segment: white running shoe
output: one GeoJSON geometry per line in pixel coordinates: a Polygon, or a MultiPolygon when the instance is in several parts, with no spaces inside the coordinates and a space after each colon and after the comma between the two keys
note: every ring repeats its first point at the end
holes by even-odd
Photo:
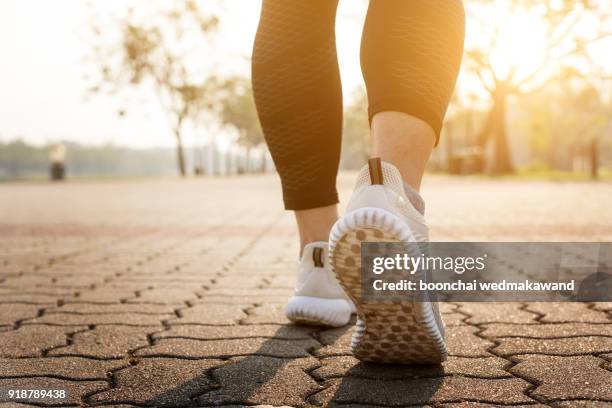
{"type": "Polygon", "coordinates": [[[285,313],[288,319],[299,324],[320,325],[336,327],[346,325],[349,321],[352,313],[355,313],[355,307],[345,294],[331,271],[328,256],[328,242],[315,242],[306,245],[298,265],[297,283],[295,289],[294,296],[290,298],[285,308],[285,313]]]}
{"type": "Polygon", "coordinates": [[[428,227],[422,214],[416,210],[407,198],[400,173],[394,166],[379,159],[372,159],[361,171],[345,215],[334,224],[330,237],[330,258],[336,277],[356,306],[358,315],[357,325],[352,341],[352,349],[356,358],[365,361],[396,363],[440,363],[446,359],[448,352],[444,341],[443,326],[437,303],[417,300],[364,302],[361,298],[361,242],[428,242],[428,227]]]}

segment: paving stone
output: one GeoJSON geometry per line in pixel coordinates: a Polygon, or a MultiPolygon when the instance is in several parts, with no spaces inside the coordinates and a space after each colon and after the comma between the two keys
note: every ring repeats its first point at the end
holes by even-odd
{"type": "Polygon", "coordinates": [[[202,304],[247,304],[251,305],[256,304],[272,304],[285,305],[290,297],[285,295],[277,296],[259,295],[259,290],[249,295],[234,296],[218,295],[211,295],[206,292],[198,292],[201,296],[201,298],[195,301],[189,302],[195,305],[202,304]]]}
{"type": "Polygon", "coordinates": [[[8,277],[2,282],[3,287],[11,288],[28,288],[32,287],[41,286],[46,287],[54,285],[53,276],[46,276],[27,274],[25,274],[20,276],[8,277]]]}
{"type": "Polygon", "coordinates": [[[143,314],[174,314],[174,306],[169,305],[149,304],[135,304],[125,303],[107,304],[85,303],[67,303],[59,307],[47,308],[47,313],[68,313],[91,314],[105,314],[120,313],[143,314]]]}
{"type": "Polygon", "coordinates": [[[596,401],[574,400],[570,400],[568,401],[564,401],[556,402],[550,405],[557,407],[564,408],[566,407],[571,408],[575,407],[594,408],[608,408],[612,407],[612,402],[596,401]]]}
{"type": "Polygon", "coordinates": [[[47,357],[45,358],[34,358],[0,359],[0,377],[30,377],[34,376],[57,377],[62,377],[77,380],[108,380],[108,372],[128,364],[124,361],[106,361],[90,359],[79,357],[63,357],[51,358],[47,357]]]}
{"type": "Polygon", "coordinates": [[[602,360],[593,356],[582,356],[566,357],[539,355],[516,356],[519,363],[510,369],[511,372],[535,382],[539,385],[531,391],[531,395],[539,396],[548,400],[586,399],[596,399],[612,401],[612,372],[600,367],[602,360]]]}
{"type": "Polygon", "coordinates": [[[15,303],[2,303],[0,306],[0,325],[14,325],[17,321],[30,318],[33,318],[37,316],[39,311],[49,305],[38,305],[15,303]]]}
{"type": "Polygon", "coordinates": [[[160,314],[156,315],[150,314],[119,313],[99,314],[50,313],[46,313],[38,318],[28,320],[26,324],[42,324],[65,325],[99,325],[120,324],[140,326],[145,326],[160,325],[164,321],[175,317],[175,314],[160,314]]]}
{"type": "Polygon", "coordinates": [[[305,357],[309,355],[307,351],[320,345],[315,340],[289,340],[254,338],[248,339],[211,340],[205,341],[187,339],[161,339],[152,346],[137,351],[136,355],[145,356],[172,356],[190,358],[199,358],[222,357],[253,354],[280,357],[305,357]]]}
{"type": "Polygon", "coordinates": [[[151,359],[140,359],[136,365],[132,365],[114,373],[115,384],[113,388],[93,395],[88,400],[95,403],[115,404],[120,403],[134,403],[140,405],[167,406],[186,406],[192,404],[190,399],[209,390],[211,383],[207,374],[209,369],[225,364],[220,360],[181,360],[162,358],[153,358],[151,359]]]}
{"type": "Polygon", "coordinates": [[[163,329],[162,327],[153,326],[143,327],[117,326],[110,325],[106,326],[99,326],[94,329],[79,333],[76,333],[73,337],[72,344],[66,347],[57,348],[49,352],[49,355],[56,356],[84,356],[96,358],[121,358],[126,356],[129,351],[149,344],[147,335],[163,329]]]}
{"type": "Polygon", "coordinates": [[[136,297],[135,291],[129,288],[115,288],[111,289],[107,287],[100,287],[94,289],[80,292],[78,297],[72,301],[75,302],[114,303],[118,303],[124,300],[128,300],[136,297]]]}
{"type": "Polygon", "coordinates": [[[612,336],[612,325],[580,323],[565,323],[555,324],[514,325],[508,324],[489,324],[485,325],[485,329],[481,334],[486,337],[520,337],[543,338],[560,338],[574,336],[612,336]]]}
{"type": "Polygon", "coordinates": [[[535,401],[523,394],[531,385],[523,380],[514,378],[508,379],[482,379],[455,377],[448,377],[392,380],[378,380],[350,377],[330,380],[330,387],[317,394],[313,395],[310,400],[314,403],[326,406],[332,401],[345,404],[367,404],[390,405],[395,406],[425,404],[432,402],[455,402],[459,400],[468,400],[496,404],[529,403],[535,401]]]}
{"type": "Polygon", "coordinates": [[[305,400],[307,396],[323,388],[305,372],[318,366],[318,361],[311,357],[295,359],[283,359],[259,356],[251,356],[232,359],[231,363],[213,371],[213,376],[222,386],[197,398],[200,404],[210,404],[219,405],[228,403],[257,404],[287,405],[294,407],[302,407],[306,406],[305,400]]]}
{"type": "Polygon", "coordinates": [[[449,355],[469,357],[488,357],[492,355],[487,351],[495,344],[487,340],[480,338],[474,334],[479,331],[477,328],[468,326],[450,326],[445,328],[445,337],[449,351],[449,355]]]}
{"type": "Polygon", "coordinates": [[[522,304],[513,302],[485,302],[464,302],[459,305],[461,312],[466,313],[470,316],[466,321],[471,324],[494,323],[536,323],[537,314],[525,310],[521,310],[522,304]]]}
{"type": "Polygon", "coordinates": [[[246,319],[244,319],[243,323],[248,324],[287,324],[291,323],[285,315],[283,309],[285,305],[273,304],[266,304],[264,305],[258,306],[250,310],[246,319]]]}
{"type": "Polygon", "coordinates": [[[500,344],[492,351],[497,354],[506,355],[540,353],[547,354],[570,355],[574,355],[612,352],[612,337],[602,337],[589,336],[585,337],[546,339],[514,338],[499,338],[500,344]]]}
{"type": "Polygon", "coordinates": [[[363,363],[351,356],[328,357],[321,360],[322,366],[310,373],[321,380],[346,376],[376,379],[396,379],[409,378],[440,377],[446,375],[459,375],[486,378],[505,378],[511,376],[503,369],[511,363],[503,359],[495,357],[479,358],[450,357],[442,366],[434,365],[387,365],[368,363],[363,363]]]}
{"type": "Polygon", "coordinates": [[[86,326],[65,326],[27,325],[22,326],[15,330],[0,332],[0,357],[18,358],[19,357],[36,357],[41,356],[43,351],[54,347],[58,347],[67,344],[67,335],[80,330],[85,330],[86,326]]]}
{"type": "MultiPolygon", "coordinates": [[[[210,296],[241,296],[239,297],[254,296],[253,289],[239,288],[218,288],[213,286],[202,293],[204,299],[210,296]]],[[[259,288],[256,292],[256,296],[261,296],[265,298],[269,296],[274,297],[282,296],[286,300],[293,295],[293,289],[287,288],[259,288]]]]}
{"type": "Polygon", "coordinates": [[[180,325],[174,325],[169,329],[154,335],[153,338],[188,338],[204,340],[235,338],[251,338],[255,337],[266,338],[299,339],[312,339],[311,333],[317,330],[313,327],[292,325],[281,326],[275,325],[245,325],[223,326],[180,325]]]}
{"type": "Polygon", "coordinates": [[[65,293],[61,295],[38,293],[34,291],[30,292],[25,292],[20,290],[14,291],[2,291],[0,287],[0,307],[5,304],[15,302],[37,305],[42,304],[52,304],[56,303],[58,299],[69,298],[74,295],[64,290],[65,293]]]}
{"type": "Polygon", "coordinates": [[[328,356],[351,355],[351,351],[350,347],[352,335],[354,330],[354,326],[345,326],[340,328],[328,329],[319,333],[319,338],[324,347],[317,349],[314,353],[318,356],[324,357],[328,356]]]}
{"type": "Polygon", "coordinates": [[[467,324],[462,321],[466,318],[466,316],[459,313],[444,313],[446,314],[442,314],[442,318],[445,325],[448,326],[456,326],[465,325],[467,324]]]}
{"type": "Polygon", "coordinates": [[[171,304],[184,304],[186,301],[198,299],[195,291],[199,288],[194,288],[194,290],[171,288],[155,288],[148,290],[144,290],[140,292],[138,297],[131,298],[126,301],[129,303],[148,303],[171,304]]]}
{"type": "Polygon", "coordinates": [[[608,312],[612,311],[612,302],[597,302],[593,303],[593,309],[601,311],[608,311],[608,312]]]}
{"type": "MultiPolygon", "coordinates": [[[[40,377],[34,378],[0,379],[0,389],[34,389],[57,390],[65,390],[67,395],[66,399],[54,399],[50,398],[25,400],[20,400],[20,402],[30,402],[40,404],[45,404],[49,406],[54,406],[70,404],[80,404],[83,397],[93,392],[102,390],[109,387],[108,382],[98,381],[72,381],[59,379],[40,377]]],[[[7,402],[6,398],[0,396],[0,402],[7,402]]]]}
{"type": "Polygon", "coordinates": [[[261,275],[258,274],[253,276],[242,276],[237,279],[236,276],[223,276],[214,278],[214,282],[212,287],[216,288],[244,288],[249,289],[253,291],[259,288],[266,283],[261,275]]]}
{"type": "MultiPolygon", "coordinates": [[[[446,403],[441,405],[442,408],[498,408],[500,405],[476,402],[461,402],[459,403],[446,403]]],[[[518,405],[510,405],[514,408],[539,408],[548,407],[548,405],[536,404],[530,404],[526,405],[520,404],[518,405]]]]}
{"type": "Polygon", "coordinates": [[[180,317],[169,320],[169,324],[196,324],[219,325],[228,325],[235,324],[247,317],[245,310],[251,305],[239,304],[198,304],[189,308],[182,308],[178,310],[180,317]]]}
{"type": "Polygon", "coordinates": [[[569,322],[612,323],[612,319],[605,312],[589,309],[587,303],[563,302],[536,302],[528,304],[528,309],[535,312],[545,315],[539,320],[542,322],[560,322],[558,323],[569,322]]]}

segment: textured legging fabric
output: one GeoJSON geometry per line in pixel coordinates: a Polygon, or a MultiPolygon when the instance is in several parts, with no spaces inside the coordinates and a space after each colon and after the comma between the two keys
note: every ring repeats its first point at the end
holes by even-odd
{"type": "MultiPolygon", "coordinates": [[[[255,101],[263,132],[281,179],[285,209],[300,210],[337,204],[336,178],[340,154],[342,126],[342,96],[335,41],[335,21],[337,0],[264,0],[252,56],[252,78],[255,101]]],[[[461,0],[371,0],[362,36],[361,51],[361,66],[367,90],[370,120],[379,111],[403,112],[422,119],[432,127],[438,137],[459,69],[464,40],[464,12],[461,0]]]]}

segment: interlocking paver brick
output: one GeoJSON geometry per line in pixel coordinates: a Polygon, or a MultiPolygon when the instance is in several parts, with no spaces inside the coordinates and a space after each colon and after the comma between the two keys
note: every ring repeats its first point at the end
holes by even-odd
{"type": "Polygon", "coordinates": [[[480,338],[474,334],[479,331],[476,327],[463,326],[450,326],[445,328],[445,335],[449,351],[449,355],[469,357],[488,357],[492,355],[487,351],[495,344],[487,340],[480,338]]]}
{"type": "Polygon", "coordinates": [[[612,319],[605,312],[589,309],[588,304],[568,302],[563,303],[557,302],[535,302],[527,305],[529,310],[540,313],[544,315],[540,321],[552,323],[557,322],[561,323],[566,322],[579,322],[602,323],[612,323],[612,319]]]}
{"type": "MultiPolygon", "coordinates": [[[[498,408],[500,405],[484,403],[474,402],[462,402],[458,403],[446,403],[441,405],[442,408],[498,408]]],[[[518,405],[510,405],[514,408],[541,408],[546,407],[549,405],[537,404],[530,404],[528,405],[520,404],[518,405]]]]}
{"type": "Polygon", "coordinates": [[[351,340],[354,329],[354,327],[343,327],[325,330],[319,333],[319,338],[324,347],[315,350],[315,355],[322,357],[326,356],[349,355],[351,354],[350,349],[351,340]]]}
{"type": "Polygon", "coordinates": [[[479,358],[480,359],[450,356],[442,366],[430,365],[413,366],[405,365],[386,365],[363,363],[351,356],[340,356],[321,359],[322,366],[311,373],[318,378],[323,379],[348,376],[376,379],[395,379],[429,377],[440,377],[444,375],[460,375],[487,378],[503,378],[511,376],[504,368],[510,364],[507,360],[495,357],[479,358]]]}
{"type": "Polygon", "coordinates": [[[54,285],[54,276],[45,276],[29,274],[25,274],[20,276],[8,277],[2,282],[2,286],[6,288],[28,288],[32,287],[41,286],[46,287],[54,285]]]}
{"type": "MultiPolygon", "coordinates": [[[[67,399],[59,399],[47,398],[32,400],[27,400],[23,402],[43,403],[52,406],[70,404],[80,404],[83,397],[93,392],[102,390],[110,386],[107,382],[99,381],[74,381],[51,378],[40,377],[36,378],[0,379],[0,389],[28,389],[65,390],[67,395],[67,399]]],[[[6,398],[2,395],[0,402],[7,402],[6,398]]]]}
{"type": "Polygon", "coordinates": [[[152,346],[137,351],[136,355],[145,356],[170,356],[196,358],[225,357],[235,355],[247,355],[251,354],[264,355],[278,357],[305,357],[309,355],[307,351],[319,345],[315,340],[288,340],[257,338],[239,339],[209,340],[205,341],[189,339],[161,339],[152,346]]]}
{"type": "Polygon", "coordinates": [[[305,400],[307,396],[323,388],[307,374],[305,370],[311,370],[319,365],[318,361],[312,357],[293,359],[283,359],[260,356],[251,356],[232,359],[231,363],[213,371],[213,375],[222,387],[198,397],[198,402],[202,404],[212,404],[216,405],[237,403],[248,404],[260,404],[287,405],[295,407],[301,407],[306,406],[305,400]]]}
{"type": "Polygon", "coordinates": [[[126,403],[133,403],[141,405],[166,406],[183,406],[190,405],[192,398],[209,390],[211,382],[206,372],[210,369],[224,364],[222,360],[184,360],[178,361],[167,358],[152,358],[150,359],[140,359],[136,365],[131,365],[114,373],[116,385],[114,388],[95,394],[88,399],[93,402],[109,404],[126,403]]]}
{"type": "Polygon", "coordinates": [[[612,311],[612,302],[597,302],[593,303],[593,309],[601,311],[608,311],[608,312],[612,311]]]}
{"type": "Polygon", "coordinates": [[[250,276],[241,276],[238,278],[235,276],[231,275],[227,276],[216,277],[214,280],[214,288],[244,288],[252,290],[259,288],[266,283],[262,276],[258,275],[250,276]]]}
{"type": "Polygon", "coordinates": [[[602,361],[598,358],[593,356],[580,356],[568,357],[537,355],[516,356],[520,362],[516,365],[510,371],[536,382],[537,386],[530,394],[542,397],[548,400],[589,399],[612,401],[612,372],[600,367],[602,361]]]}
{"type": "Polygon", "coordinates": [[[214,295],[219,296],[242,296],[246,297],[256,295],[266,297],[268,296],[273,297],[283,297],[286,301],[293,293],[293,289],[287,288],[259,288],[255,293],[253,289],[237,288],[218,288],[214,286],[203,293],[203,298],[214,295]]]}
{"type": "Polygon", "coordinates": [[[193,324],[216,325],[228,325],[235,324],[248,316],[245,310],[252,306],[244,304],[197,304],[189,308],[182,308],[178,310],[180,318],[175,318],[169,321],[170,324],[193,324]]]}
{"type": "Polygon", "coordinates": [[[109,326],[99,326],[92,330],[76,333],[73,337],[72,344],[65,347],[60,347],[50,351],[48,355],[57,356],[84,356],[96,358],[120,358],[126,356],[129,350],[131,350],[148,345],[148,335],[164,329],[162,327],[152,326],[135,327],[107,325],[109,326]]]}
{"type": "Polygon", "coordinates": [[[36,317],[41,309],[42,309],[50,305],[38,305],[15,303],[4,303],[0,305],[0,325],[12,325],[19,321],[24,319],[36,317]]]}
{"type": "Polygon", "coordinates": [[[107,361],[97,360],[79,357],[65,357],[47,358],[34,358],[0,359],[0,377],[28,377],[37,376],[60,377],[77,380],[107,380],[109,372],[128,364],[124,361],[107,361]]]}
{"type": "Polygon", "coordinates": [[[258,295],[259,289],[250,295],[231,296],[223,295],[212,295],[206,291],[198,292],[202,297],[196,301],[189,302],[195,305],[200,304],[242,304],[240,303],[249,304],[272,304],[285,305],[289,297],[285,295],[279,296],[258,295]]]}
{"type": "Polygon", "coordinates": [[[315,329],[314,327],[291,325],[277,326],[279,325],[245,325],[223,326],[183,325],[172,325],[170,329],[161,332],[154,335],[153,338],[188,338],[205,340],[235,338],[250,338],[254,337],[267,338],[298,339],[308,339],[312,338],[311,334],[315,329]]]}
{"type": "Polygon", "coordinates": [[[0,357],[9,357],[13,358],[22,357],[34,357],[41,356],[43,351],[55,347],[66,345],[68,335],[87,328],[86,326],[57,326],[35,325],[22,326],[15,330],[0,332],[0,357]]]}
{"type": "Polygon", "coordinates": [[[557,338],[583,336],[612,336],[612,325],[580,323],[562,323],[558,324],[552,323],[550,324],[514,325],[508,324],[488,324],[484,325],[485,329],[481,334],[486,337],[519,337],[542,338],[557,338]]]}
{"type": "Polygon", "coordinates": [[[35,290],[28,291],[18,290],[3,290],[0,286],[0,307],[6,303],[18,302],[21,303],[38,305],[39,304],[49,304],[57,302],[58,299],[72,297],[75,293],[69,293],[64,289],[65,293],[60,295],[44,293],[39,293],[35,290]]]}
{"type": "Polygon", "coordinates": [[[249,324],[289,324],[290,322],[284,314],[284,305],[276,304],[263,304],[265,305],[258,306],[249,310],[248,317],[242,323],[249,324]]]}
{"type": "Polygon", "coordinates": [[[493,323],[536,323],[537,314],[527,311],[521,310],[522,304],[513,302],[495,303],[465,302],[460,304],[459,310],[469,315],[467,322],[472,324],[493,323]]]}
{"type": "Polygon", "coordinates": [[[45,310],[49,313],[53,313],[57,312],[64,313],[93,314],[131,313],[134,314],[174,314],[175,307],[170,305],[150,304],[137,304],[125,303],[107,304],[85,303],[67,303],[59,307],[48,308],[45,310]]]}
{"type": "Polygon", "coordinates": [[[45,313],[42,317],[27,320],[26,324],[42,324],[65,325],[97,325],[120,324],[142,326],[149,326],[159,324],[166,320],[177,317],[175,314],[145,314],[123,313],[97,314],[99,313],[86,314],[68,313],[45,313]]]}
{"type": "Polygon", "coordinates": [[[499,338],[500,345],[494,348],[493,352],[503,355],[539,353],[546,354],[571,355],[612,352],[612,337],[608,337],[587,336],[585,337],[574,337],[568,338],[546,339],[516,338],[499,338]]]}
{"type": "Polygon", "coordinates": [[[586,408],[608,408],[612,407],[612,402],[599,401],[587,400],[570,400],[566,401],[555,402],[553,406],[563,408],[583,407],[586,408]]]}
{"type": "Polygon", "coordinates": [[[74,298],[74,302],[113,303],[118,303],[122,301],[134,298],[136,295],[135,291],[130,288],[119,288],[99,287],[91,290],[80,292],[78,298],[74,298]]]}
{"type": "Polygon", "coordinates": [[[466,316],[462,314],[458,313],[446,313],[442,314],[443,321],[446,326],[454,326],[465,325],[467,324],[463,322],[466,318],[466,316]]]}
{"type": "Polygon", "coordinates": [[[150,303],[173,304],[183,304],[188,300],[193,300],[197,299],[196,291],[200,288],[195,287],[193,290],[188,289],[168,288],[156,288],[140,291],[138,297],[128,299],[127,303],[150,303]]]}
{"type": "Polygon", "coordinates": [[[330,387],[315,395],[310,399],[319,404],[325,406],[331,401],[347,404],[357,403],[379,405],[409,405],[426,404],[430,402],[448,402],[460,400],[468,400],[501,404],[534,402],[534,400],[525,395],[524,391],[531,385],[527,382],[517,378],[503,379],[484,379],[453,377],[389,380],[379,380],[351,377],[330,380],[330,387]]]}

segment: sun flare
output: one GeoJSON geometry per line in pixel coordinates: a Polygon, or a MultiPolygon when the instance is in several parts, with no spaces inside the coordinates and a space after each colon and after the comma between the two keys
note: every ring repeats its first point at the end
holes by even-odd
{"type": "Polygon", "coordinates": [[[504,24],[498,27],[499,33],[490,55],[491,64],[496,75],[502,78],[507,77],[512,71],[517,78],[530,75],[539,67],[546,56],[547,42],[546,27],[538,16],[533,14],[522,13],[509,16],[504,20],[504,24]]]}

